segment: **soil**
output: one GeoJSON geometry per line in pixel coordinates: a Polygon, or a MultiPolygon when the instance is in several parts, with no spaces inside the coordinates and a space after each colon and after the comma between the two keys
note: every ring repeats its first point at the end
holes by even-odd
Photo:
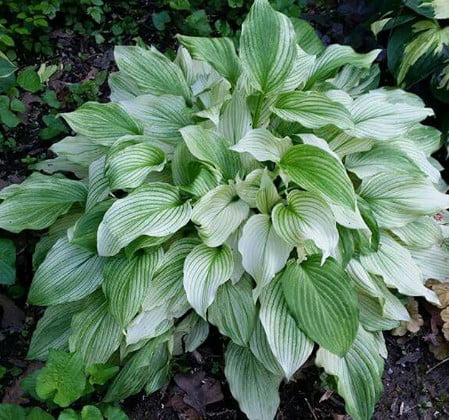
{"type": "MultiPolygon", "coordinates": [[[[196,420],[203,419],[232,420],[245,419],[231,395],[223,374],[223,353],[226,343],[214,329],[209,338],[197,351],[176,361],[174,379],[160,391],[150,396],[139,394],[126,400],[123,406],[131,419],[140,420],[196,420]]],[[[374,419],[449,419],[449,360],[437,361],[427,347],[431,334],[430,315],[424,312],[425,323],[420,332],[399,338],[385,333],[389,355],[386,361],[383,380],[385,391],[375,410],[374,419]]],[[[1,236],[13,238],[17,246],[17,284],[12,288],[0,290],[0,364],[9,370],[0,383],[0,400],[27,405],[18,385],[20,379],[40,365],[26,360],[26,352],[32,332],[43,310],[26,304],[26,293],[32,278],[31,256],[38,235],[28,231],[16,236],[0,231],[1,236]]],[[[339,396],[323,388],[321,378],[322,372],[309,361],[298,373],[294,381],[280,385],[281,404],[276,418],[280,420],[307,419],[345,419],[344,402],[339,396]]],[[[67,88],[69,84],[91,79],[101,70],[114,71],[111,45],[99,46],[84,38],[70,36],[60,29],[54,33],[58,46],[58,54],[64,63],[72,66],[71,72],[58,73],[50,80],[66,112],[75,106],[65,100],[70,93],[67,88]]],[[[30,98],[25,123],[14,132],[18,145],[17,150],[0,152],[0,189],[9,184],[21,182],[29,172],[28,165],[21,160],[27,156],[40,157],[52,156],[48,149],[50,143],[41,141],[38,136],[43,116],[49,110],[35,98],[30,98]]],[[[373,48],[373,39],[366,36],[364,9],[357,9],[357,1],[335,2],[339,19],[324,15],[317,9],[307,17],[318,29],[326,42],[352,43],[359,51],[373,48]],[[352,4],[356,12],[349,15],[339,9],[343,3],[352,4]]],[[[150,19],[142,24],[142,37],[147,43],[152,41],[148,34],[154,33],[150,19]]],[[[106,83],[101,88],[101,100],[107,100],[108,92],[106,83]]]]}

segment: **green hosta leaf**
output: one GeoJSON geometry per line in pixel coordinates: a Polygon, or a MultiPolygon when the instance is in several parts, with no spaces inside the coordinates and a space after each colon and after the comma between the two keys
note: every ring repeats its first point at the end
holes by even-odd
{"type": "Polygon", "coordinates": [[[15,266],[16,258],[16,251],[14,243],[8,239],[0,239],[0,284],[7,285],[13,284],[15,280],[16,274],[15,266]]]}
{"type": "Polygon", "coordinates": [[[355,126],[353,129],[346,130],[346,133],[352,136],[362,138],[373,138],[381,140],[389,139],[403,135],[416,124],[428,117],[433,115],[433,111],[429,108],[425,108],[423,102],[415,96],[399,90],[392,90],[390,91],[379,89],[361,96],[352,103],[350,110],[355,126]]]}
{"type": "Polygon", "coordinates": [[[107,392],[103,402],[115,402],[121,401],[127,397],[138,392],[144,387],[146,383],[152,380],[169,362],[171,356],[170,347],[170,335],[165,335],[151,340],[142,348],[136,352],[126,364],[120,372],[114,379],[107,392]]]}
{"type": "Polygon", "coordinates": [[[278,389],[282,376],[274,374],[267,370],[256,358],[248,348],[239,346],[231,342],[229,342],[225,355],[225,375],[230,387],[231,392],[233,396],[239,403],[240,408],[247,416],[251,420],[272,420],[275,416],[280,400],[279,401],[278,389]]]}
{"type": "Polygon", "coordinates": [[[405,4],[416,12],[422,15],[432,19],[449,19],[449,5],[443,0],[406,0],[405,4]]]}
{"type": "Polygon", "coordinates": [[[97,384],[99,385],[103,385],[112,378],[118,373],[120,369],[118,366],[105,364],[95,364],[90,366],[87,370],[89,376],[89,382],[93,385],[97,384]]]}
{"type": "Polygon", "coordinates": [[[251,217],[246,223],[243,228],[241,237],[238,246],[242,259],[242,263],[246,271],[256,280],[257,286],[255,290],[255,298],[259,295],[261,290],[272,280],[276,273],[280,271],[284,266],[293,247],[283,240],[276,232],[268,215],[257,214],[251,217]]]}
{"type": "Polygon", "coordinates": [[[249,276],[243,276],[241,280],[234,284],[231,282],[227,282],[219,287],[214,301],[209,308],[208,313],[208,320],[213,324],[217,326],[221,334],[228,336],[236,344],[243,346],[247,346],[252,335],[256,321],[257,311],[255,304],[252,297],[252,282],[249,276]]]}
{"type": "Polygon", "coordinates": [[[107,256],[115,255],[124,247],[141,235],[161,237],[175,232],[188,223],[191,215],[191,207],[189,202],[182,202],[178,188],[162,183],[155,183],[142,186],[124,198],[116,201],[106,213],[98,231],[98,250],[100,255],[107,256]]]}
{"type": "Polygon", "coordinates": [[[399,325],[399,321],[388,318],[384,316],[383,307],[382,303],[377,299],[370,296],[364,293],[359,293],[360,317],[360,323],[366,330],[371,332],[384,331],[388,331],[398,327],[399,325]]]}
{"type": "Polygon", "coordinates": [[[130,259],[124,258],[117,258],[108,260],[105,265],[104,272],[105,280],[103,284],[103,291],[110,304],[109,309],[110,313],[114,316],[121,326],[126,327],[127,325],[138,312],[150,288],[150,284],[153,278],[153,274],[161,260],[163,255],[163,248],[155,248],[152,252],[143,254],[130,259]]]}
{"type": "Polygon", "coordinates": [[[186,107],[185,101],[182,97],[170,95],[164,95],[156,97],[149,95],[141,95],[134,99],[122,102],[122,104],[128,112],[139,120],[144,128],[145,136],[151,139],[172,142],[177,142],[182,139],[178,130],[193,123],[191,110],[186,107]]]}
{"type": "Polygon", "coordinates": [[[362,198],[368,203],[380,227],[392,228],[401,227],[423,216],[430,214],[434,214],[448,207],[449,205],[449,197],[439,191],[429,182],[421,177],[414,176],[402,173],[395,173],[390,172],[376,175],[363,181],[359,193],[362,198]]]}
{"type": "Polygon", "coordinates": [[[206,245],[212,247],[222,245],[227,239],[240,225],[248,216],[249,210],[249,206],[243,201],[238,198],[234,185],[223,185],[211,190],[198,201],[194,207],[192,215],[192,221],[198,225],[198,231],[201,238],[206,245]]]}
{"type": "Polygon", "coordinates": [[[306,21],[298,18],[290,17],[292,23],[296,34],[296,40],[301,49],[307,53],[313,55],[317,55],[321,53],[326,48],[322,42],[312,26],[306,21]]]}
{"type": "Polygon", "coordinates": [[[360,261],[363,267],[369,272],[373,274],[382,276],[387,286],[397,288],[400,293],[410,296],[423,296],[430,302],[438,304],[439,300],[433,291],[425,287],[423,275],[419,267],[408,250],[396,242],[384,233],[381,237],[379,250],[375,253],[360,256],[360,261]]]}
{"type": "Polygon", "coordinates": [[[121,46],[117,46],[114,51],[115,60],[121,72],[133,80],[142,92],[159,96],[167,94],[184,97],[189,102],[191,98],[191,93],[181,69],[162,54],[156,50],[147,50],[139,47],[121,46]]]}
{"type": "Polygon", "coordinates": [[[81,247],[69,243],[65,237],[58,240],[48,254],[45,260],[39,267],[35,275],[29,294],[28,298],[31,303],[35,305],[54,305],[78,300],[90,294],[99,287],[103,280],[102,272],[104,261],[105,260],[81,247]]]}
{"type": "Polygon", "coordinates": [[[294,91],[280,95],[273,107],[273,111],[277,116],[286,121],[299,123],[305,127],[317,129],[327,125],[332,124],[342,129],[351,129],[353,125],[349,111],[341,104],[332,100],[323,93],[309,91],[307,92],[294,91]]]}
{"type": "MultiPolygon", "coordinates": [[[[28,412],[26,416],[26,420],[54,420],[54,417],[43,409],[39,407],[32,407],[28,412]]],[[[18,418],[13,416],[14,420],[18,420],[18,418]]]]}
{"type": "Polygon", "coordinates": [[[335,219],[329,206],[324,199],[314,193],[299,191],[293,191],[287,195],[287,205],[280,203],[274,208],[272,214],[273,224],[276,231],[282,238],[293,245],[297,245],[307,240],[313,240],[316,246],[323,251],[323,259],[334,253],[338,243],[339,237],[335,219]]]}
{"type": "Polygon", "coordinates": [[[260,296],[260,312],[259,317],[267,336],[267,339],[271,349],[277,360],[282,367],[285,377],[289,380],[293,375],[305,362],[313,351],[313,344],[297,326],[288,309],[283,292],[281,281],[278,277],[265,288],[263,290],[260,296]]]}
{"type": "Polygon", "coordinates": [[[103,420],[104,418],[100,409],[94,406],[90,405],[87,405],[82,408],[81,413],[81,420],[103,420]]]}
{"type": "Polygon", "coordinates": [[[193,156],[200,160],[211,164],[221,171],[225,179],[232,179],[238,174],[240,167],[238,153],[228,149],[230,145],[228,141],[212,130],[206,129],[198,125],[183,127],[180,131],[184,140],[193,156]]]}
{"type": "Polygon", "coordinates": [[[440,225],[431,217],[423,217],[402,227],[392,229],[392,232],[397,236],[408,246],[416,248],[422,248],[424,249],[429,248],[442,242],[443,238],[443,233],[440,225]]]}
{"type": "Polygon", "coordinates": [[[289,175],[293,182],[306,189],[319,194],[334,204],[338,204],[353,210],[355,209],[355,194],[353,186],[342,163],[329,153],[318,147],[304,144],[302,145],[296,145],[283,156],[280,163],[280,167],[289,175]]]}
{"type": "Polygon", "coordinates": [[[43,316],[39,321],[32,337],[27,356],[27,358],[32,359],[46,360],[50,349],[54,349],[67,351],[69,349],[68,340],[71,333],[71,323],[73,315],[82,310],[87,300],[83,299],[75,302],[65,303],[47,308],[43,316]]]}
{"type": "Polygon", "coordinates": [[[16,70],[16,66],[12,63],[4,53],[0,51],[0,78],[5,78],[9,76],[16,70]]]}
{"type": "Polygon", "coordinates": [[[248,153],[250,154],[259,161],[268,161],[279,162],[285,152],[292,147],[292,141],[288,138],[277,138],[266,129],[262,128],[248,131],[244,137],[235,145],[231,147],[231,149],[240,153],[248,153]]]}
{"type": "MultiPolygon", "coordinates": [[[[0,403],[0,418],[7,420],[13,419],[16,420],[26,420],[26,412],[24,408],[18,405],[6,403],[2,403],[1,405],[0,403]]],[[[0,65],[1,63],[1,55],[0,57],[0,65]]]]}
{"type": "Polygon", "coordinates": [[[120,326],[114,318],[109,312],[109,304],[103,295],[100,291],[90,296],[86,303],[86,307],[80,312],[74,315],[71,326],[72,330],[69,340],[69,347],[72,352],[77,351],[83,356],[86,366],[99,363],[106,363],[114,352],[118,349],[122,336],[122,330],[120,326]]]}
{"type": "Polygon", "coordinates": [[[240,42],[240,54],[244,71],[246,72],[255,88],[266,94],[274,93],[282,88],[293,66],[295,55],[295,33],[292,24],[286,16],[274,11],[267,0],[256,0],[243,24],[240,42]]]}
{"type": "Polygon", "coordinates": [[[346,65],[350,65],[361,68],[369,68],[380,52],[380,50],[374,50],[366,54],[358,54],[350,47],[336,44],[327,47],[317,58],[315,62],[307,83],[306,87],[310,88],[315,82],[323,81],[334,75],[339,68],[346,65]]]}
{"type": "Polygon", "coordinates": [[[84,366],[81,354],[77,353],[68,353],[58,350],[50,350],[47,364],[41,369],[37,379],[36,390],[38,396],[45,400],[50,400],[62,407],[67,407],[81,397],[85,389],[86,379],[84,372],[84,366]]]}
{"type": "Polygon", "coordinates": [[[12,185],[3,189],[0,193],[0,199],[5,199],[0,205],[0,228],[16,233],[26,229],[40,230],[52,225],[60,215],[67,213],[71,207],[75,202],[84,202],[86,197],[86,189],[82,183],[55,176],[47,176],[36,173],[19,185],[12,185]]]}
{"type": "Polygon", "coordinates": [[[301,264],[294,262],[288,265],[281,278],[285,298],[288,306],[299,327],[312,339],[328,350],[338,355],[342,356],[346,354],[350,348],[357,333],[359,314],[357,296],[348,276],[334,259],[329,259],[321,266],[319,255],[313,255],[301,264]]]}
{"type": "Polygon", "coordinates": [[[241,72],[241,67],[240,62],[235,50],[235,47],[231,39],[227,38],[206,38],[177,35],[177,38],[182,45],[191,53],[193,59],[207,62],[220,74],[234,85],[236,84],[241,72]]]}
{"type": "Polygon", "coordinates": [[[213,302],[219,286],[229,280],[233,271],[233,259],[231,250],[227,245],[217,248],[211,248],[202,244],[195,247],[187,257],[184,264],[184,288],[186,292],[188,301],[199,315],[205,318],[207,309],[213,302]]]}
{"type": "Polygon", "coordinates": [[[51,146],[50,149],[60,157],[64,157],[69,161],[82,166],[87,167],[107,151],[106,147],[102,147],[86,137],[78,135],[76,136],[69,136],[51,146]]]}
{"type": "Polygon", "coordinates": [[[89,138],[97,144],[105,146],[110,146],[119,138],[126,135],[139,135],[143,133],[143,128],[140,122],[132,117],[121,104],[115,103],[109,103],[103,104],[92,102],[87,102],[75,111],[68,113],[62,114],[63,117],[74,131],[89,138]]]}
{"type": "Polygon", "coordinates": [[[165,165],[166,159],[162,150],[148,143],[130,139],[116,143],[110,150],[106,162],[106,174],[109,179],[109,185],[112,190],[132,188],[140,186],[145,180],[149,173],[155,171],[160,173],[165,165]]]}
{"type": "Polygon", "coordinates": [[[318,366],[323,367],[328,374],[336,376],[337,380],[338,393],[345,399],[345,407],[347,411],[354,419],[369,420],[373,413],[374,407],[380,396],[383,390],[382,381],[383,361],[379,354],[378,345],[373,335],[367,332],[361,326],[352,347],[344,357],[340,357],[324,349],[320,348],[317,353],[316,362],[318,366]]]}
{"type": "Polygon", "coordinates": [[[427,249],[409,249],[410,252],[423,274],[425,280],[434,279],[444,282],[449,282],[449,252],[443,248],[435,246],[427,249]]]}

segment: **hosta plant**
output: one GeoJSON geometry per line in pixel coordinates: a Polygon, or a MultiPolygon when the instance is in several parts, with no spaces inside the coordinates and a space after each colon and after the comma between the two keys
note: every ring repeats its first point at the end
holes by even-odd
{"type": "Polygon", "coordinates": [[[228,338],[224,370],[233,396],[250,419],[273,419],[279,404],[278,387],[283,380],[290,380],[312,354],[346,402],[346,410],[356,419],[369,419],[382,390],[381,378],[386,351],[382,333],[409,319],[403,296],[421,296],[435,304],[439,298],[424,285],[428,278],[446,281],[449,276],[448,252],[441,247],[446,233],[432,216],[449,206],[438,164],[430,155],[440,147],[440,132],[420,123],[433,114],[418,97],[399,89],[378,88],[378,69],[372,65],[379,51],[361,55],[342,45],[323,46],[305,22],[291,20],[271,8],[267,0],[256,0],[244,22],[238,52],[228,39],[177,36],[181,46],[174,62],[154,48],[118,47],[114,52],[119,71],[110,77],[111,103],[88,103],[63,117],[77,134],[52,146],[58,157],[39,165],[47,174],[35,173],[22,183],[1,190],[0,227],[16,233],[24,229],[48,229],[36,247],[34,262],[36,272],[29,296],[30,303],[48,307],[33,336],[28,357],[45,360],[50,348],[81,353],[87,366],[102,363],[121,364],[121,372],[110,382],[104,402],[118,401],[142,390],[151,393],[167,382],[173,360],[181,353],[192,351],[207,338],[210,323],[228,338]]]}

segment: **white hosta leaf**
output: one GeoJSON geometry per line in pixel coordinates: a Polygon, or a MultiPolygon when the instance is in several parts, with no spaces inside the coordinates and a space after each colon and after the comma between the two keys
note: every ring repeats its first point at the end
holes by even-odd
{"type": "Polygon", "coordinates": [[[276,187],[266,167],[262,175],[260,187],[256,194],[256,205],[259,211],[263,213],[270,214],[272,209],[281,199],[279,195],[276,187]]]}
{"type": "Polygon", "coordinates": [[[425,280],[430,279],[435,279],[444,282],[449,282],[449,252],[443,248],[435,246],[427,249],[417,249],[410,248],[409,251],[420,268],[423,274],[425,280]]]}
{"type": "Polygon", "coordinates": [[[177,38],[182,45],[189,51],[194,59],[208,62],[215,70],[234,85],[235,85],[241,72],[240,62],[235,50],[235,47],[231,39],[227,38],[216,38],[196,37],[177,35],[177,38]]]}
{"type": "Polygon", "coordinates": [[[248,216],[249,212],[249,207],[244,201],[239,199],[234,185],[221,185],[210,191],[205,195],[195,204],[192,215],[192,221],[198,225],[198,231],[201,238],[205,244],[211,247],[222,245],[227,239],[240,225],[248,216]]]}
{"type": "Polygon", "coordinates": [[[127,46],[117,46],[114,51],[114,58],[121,72],[132,79],[143,92],[159,96],[165,94],[169,94],[183,97],[189,101],[191,97],[191,93],[181,69],[162,54],[156,50],[147,50],[139,47],[127,46]]]}
{"type": "Polygon", "coordinates": [[[50,149],[60,157],[64,157],[69,161],[86,167],[96,160],[107,151],[107,148],[97,144],[88,138],[83,136],[78,135],[76,136],[69,136],[51,146],[50,149]]]}
{"type": "Polygon", "coordinates": [[[279,235],[285,240],[291,244],[296,246],[307,240],[313,240],[316,246],[323,251],[323,261],[332,254],[337,246],[339,239],[335,218],[333,217],[331,209],[324,199],[315,193],[299,191],[293,191],[287,195],[287,204],[278,204],[273,210],[272,216],[274,228],[279,235]]]}
{"type": "Polygon", "coordinates": [[[118,72],[109,73],[108,84],[111,91],[110,98],[111,102],[118,102],[133,99],[143,93],[134,81],[134,80],[126,76],[123,72],[118,71],[118,72]]]}
{"type": "Polygon", "coordinates": [[[160,237],[177,231],[189,222],[192,210],[189,202],[182,202],[179,191],[176,187],[161,183],[155,183],[142,186],[124,198],[116,201],[106,213],[103,220],[98,229],[98,251],[101,256],[113,256],[139,236],[143,235],[160,237]]]}
{"type": "Polygon", "coordinates": [[[126,135],[139,135],[143,133],[143,127],[140,122],[132,117],[121,104],[115,103],[106,103],[106,104],[91,102],[87,102],[75,111],[62,114],[63,117],[74,131],[89,138],[94,142],[100,145],[107,146],[111,146],[117,139],[126,135]]]}
{"type": "Polygon", "coordinates": [[[355,211],[351,210],[346,207],[330,204],[330,207],[335,218],[338,224],[350,229],[354,229],[369,230],[369,229],[361,215],[359,208],[357,207],[355,211]]]}
{"type": "Polygon", "coordinates": [[[130,139],[116,144],[110,149],[106,162],[106,174],[109,179],[109,185],[112,190],[133,188],[137,187],[143,183],[150,172],[154,171],[158,172],[162,171],[166,162],[165,156],[162,150],[148,143],[130,139]]]}
{"type": "Polygon", "coordinates": [[[202,244],[195,247],[187,257],[184,264],[184,288],[186,292],[188,301],[195,310],[201,317],[205,318],[207,309],[213,302],[219,286],[229,280],[233,271],[233,261],[231,249],[227,245],[217,248],[211,248],[202,244]]]}
{"type": "Polygon", "coordinates": [[[222,137],[212,130],[206,129],[198,125],[183,127],[180,131],[185,142],[190,152],[198,159],[211,164],[221,171],[225,179],[232,179],[238,174],[240,167],[240,161],[237,153],[229,149],[230,144],[228,140],[222,137]]]}
{"type": "Polygon", "coordinates": [[[368,138],[362,139],[350,136],[342,132],[331,140],[329,143],[329,147],[341,158],[349,154],[353,153],[369,151],[376,141],[368,138]]]}
{"type": "Polygon", "coordinates": [[[338,154],[334,152],[327,141],[313,134],[306,133],[308,134],[299,134],[297,135],[301,140],[303,144],[307,144],[310,145],[315,146],[324,150],[335,157],[336,159],[341,160],[338,154]]]}
{"type": "Polygon", "coordinates": [[[278,117],[286,121],[300,123],[303,127],[317,129],[332,124],[342,129],[351,129],[353,125],[349,111],[341,104],[330,99],[324,94],[317,92],[308,91],[308,92],[295,91],[280,95],[274,105],[272,110],[278,117]]]}
{"type": "Polygon", "coordinates": [[[318,350],[315,362],[317,366],[322,367],[330,375],[334,375],[337,379],[338,393],[344,398],[346,411],[355,419],[365,420],[369,420],[373,414],[375,405],[382,393],[383,389],[382,383],[383,361],[379,354],[379,346],[374,336],[360,327],[354,343],[352,347],[344,357],[340,357],[322,348],[318,350]]]}
{"type": "Polygon", "coordinates": [[[145,135],[151,139],[175,142],[182,140],[178,130],[193,123],[191,112],[186,106],[185,100],[182,97],[170,95],[164,95],[156,97],[149,95],[141,95],[134,99],[122,102],[122,104],[128,112],[140,121],[144,128],[145,135]]]}
{"type": "Polygon", "coordinates": [[[419,267],[408,250],[400,245],[388,236],[384,234],[381,236],[379,249],[377,252],[360,256],[360,261],[363,267],[369,272],[376,275],[382,276],[387,286],[397,288],[400,293],[410,296],[424,296],[429,302],[438,304],[439,300],[433,291],[425,287],[423,274],[419,267]]]}
{"type": "Polygon", "coordinates": [[[377,57],[381,51],[379,50],[374,50],[366,54],[360,54],[355,52],[351,47],[337,44],[327,47],[317,58],[308,80],[306,87],[311,87],[316,82],[324,81],[333,75],[340,68],[348,64],[360,68],[369,68],[377,57]]]}
{"type": "Polygon", "coordinates": [[[379,89],[361,96],[354,101],[350,109],[355,127],[345,132],[351,136],[363,138],[373,138],[381,140],[385,140],[403,135],[416,124],[434,114],[430,108],[425,108],[423,103],[418,98],[399,90],[390,91],[379,89]]]}
{"type": "Polygon", "coordinates": [[[255,88],[266,94],[270,94],[280,90],[283,86],[292,68],[294,62],[296,49],[295,44],[295,33],[292,24],[286,16],[273,10],[267,0],[255,0],[242,26],[242,34],[240,40],[240,52],[243,68],[255,88]]]}
{"type": "Polygon", "coordinates": [[[435,152],[441,147],[442,135],[440,131],[433,127],[429,126],[425,126],[421,124],[418,124],[409,130],[405,136],[407,139],[411,139],[419,149],[425,153],[428,157],[435,152]]]}
{"type": "Polygon", "coordinates": [[[240,226],[234,233],[230,235],[226,242],[226,244],[230,247],[233,254],[234,269],[231,278],[232,283],[235,284],[241,279],[245,271],[245,270],[242,264],[242,257],[238,249],[238,243],[241,236],[242,226],[240,226]]]}
{"type": "Polygon", "coordinates": [[[261,290],[272,280],[276,273],[284,267],[286,262],[293,247],[281,238],[276,232],[268,215],[259,214],[251,216],[244,226],[239,243],[239,250],[242,256],[242,263],[245,269],[257,282],[257,287],[254,292],[256,297],[259,295],[261,290]]]}
{"type": "Polygon", "coordinates": [[[88,190],[86,204],[86,211],[90,210],[97,203],[102,201],[107,198],[110,192],[109,184],[109,180],[105,172],[105,166],[106,158],[107,157],[103,156],[91,163],[89,167],[89,173],[88,190]]]}
{"type": "Polygon", "coordinates": [[[294,319],[290,314],[286,303],[280,279],[276,277],[262,292],[260,296],[260,310],[259,317],[267,336],[268,342],[274,355],[281,366],[284,372],[285,377],[289,380],[298,369],[303,365],[310,355],[313,349],[313,342],[309,340],[303,332],[298,328],[294,319]]]}
{"type": "Polygon", "coordinates": [[[227,282],[219,287],[214,301],[208,309],[208,321],[217,326],[221,334],[230,337],[233,342],[241,346],[247,346],[252,335],[256,321],[257,315],[257,309],[252,297],[252,282],[249,276],[243,276],[243,278],[235,284],[231,282],[227,282]]]}
{"type": "Polygon", "coordinates": [[[353,210],[355,210],[355,194],[353,185],[342,163],[332,155],[322,149],[315,146],[302,144],[294,146],[281,159],[280,166],[296,184],[312,192],[318,193],[332,203],[341,205],[353,210]]]}
{"type": "Polygon", "coordinates": [[[256,169],[247,175],[244,180],[237,180],[235,185],[238,196],[247,203],[251,207],[256,207],[257,205],[256,201],[258,190],[259,192],[262,181],[262,178],[264,171],[263,169],[256,169]]]}
{"type": "Polygon", "coordinates": [[[443,238],[443,233],[440,225],[431,217],[425,216],[402,227],[391,229],[393,233],[401,239],[407,246],[415,248],[429,248],[442,242],[443,238]]]}
{"type": "Polygon", "coordinates": [[[28,297],[29,301],[34,305],[45,306],[55,305],[61,303],[76,301],[90,294],[99,287],[103,280],[102,268],[105,260],[81,247],[69,244],[66,238],[60,238],[47,255],[45,260],[39,267],[35,275],[28,297]]]}
{"type": "Polygon", "coordinates": [[[278,392],[278,388],[281,382],[282,376],[273,374],[264,367],[257,359],[248,348],[239,346],[230,341],[225,354],[225,375],[230,387],[231,392],[234,398],[238,401],[240,409],[245,413],[249,420],[272,420],[275,416],[280,402],[278,392]]]}
{"type": "Polygon", "coordinates": [[[86,366],[98,363],[106,363],[114,352],[118,349],[122,336],[122,331],[120,326],[108,310],[108,303],[100,291],[89,297],[84,310],[74,315],[72,322],[72,332],[69,339],[69,347],[71,352],[79,351],[83,356],[86,366]]]}
{"type": "Polygon", "coordinates": [[[37,173],[35,173],[21,184],[14,184],[7,187],[0,191],[0,200],[4,200],[0,205],[0,229],[4,229],[12,232],[17,233],[25,229],[39,230],[48,227],[54,223],[59,216],[67,213],[75,202],[83,203],[86,198],[86,189],[83,183],[55,176],[48,176],[37,173]]]}
{"type": "Polygon", "coordinates": [[[402,227],[415,220],[423,216],[436,213],[449,207],[449,196],[440,192],[428,181],[422,178],[402,173],[387,172],[376,175],[363,181],[359,193],[362,198],[367,201],[376,218],[380,227],[391,228],[402,227]]]}
{"type": "Polygon", "coordinates": [[[258,128],[247,132],[245,136],[235,145],[231,147],[231,149],[240,153],[249,153],[260,162],[266,161],[279,162],[284,153],[290,148],[292,147],[292,141],[288,138],[277,138],[266,129],[262,128],[258,128]]]}
{"type": "Polygon", "coordinates": [[[103,291],[109,303],[109,310],[122,327],[126,327],[131,320],[138,312],[150,288],[150,284],[153,278],[153,274],[161,260],[163,255],[163,248],[156,248],[152,252],[139,255],[131,259],[121,258],[108,259],[105,265],[104,272],[104,276],[103,291]]]}
{"type": "Polygon", "coordinates": [[[289,309],[302,331],[311,339],[330,351],[341,356],[345,355],[351,347],[357,332],[359,315],[357,296],[349,278],[336,260],[330,258],[321,266],[320,255],[313,255],[301,264],[294,261],[288,265],[281,278],[284,295],[289,309]]]}
{"type": "Polygon", "coordinates": [[[209,333],[209,324],[192,310],[176,327],[173,336],[174,345],[173,346],[173,355],[181,355],[187,352],[193,352],[205,341],[209,333]]]}

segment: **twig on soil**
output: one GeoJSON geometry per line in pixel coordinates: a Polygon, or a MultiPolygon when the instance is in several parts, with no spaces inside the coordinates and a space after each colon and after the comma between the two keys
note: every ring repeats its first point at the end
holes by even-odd
{"type": "Polygon", "coordinates": [[[449,358],[447,358],[441,361],[431,368],[426,372],[426,376],[428,374],[437,368],[441,365],[444,364],[444,363],[449,361],[449,358]]]}
{"type": "Polygon", "coordinates": [[[307,398],[304,398],[307,405],[312,415],[315,420],[319,420],[318,419],[312,407],[307,398]]]}

